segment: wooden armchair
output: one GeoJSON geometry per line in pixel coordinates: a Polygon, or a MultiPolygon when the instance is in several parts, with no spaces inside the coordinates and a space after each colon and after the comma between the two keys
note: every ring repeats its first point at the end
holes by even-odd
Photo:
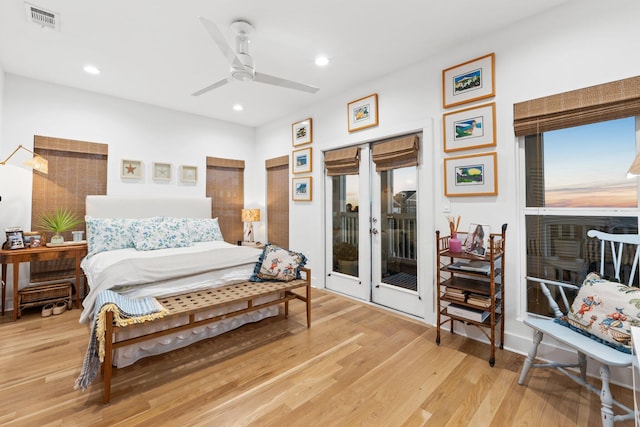
{"type": "MultiPolygon", "coordinates": [[[[596,340],[562,324],[572,306],[568,300],[565,290],[572,289],[579,292],[580,287],[570,284],[532,277],[527,277],[528,280],[539,283],[543,293],[547,298],[554,313],[555,319],[528,316],[523,322],[533,329],[533,342],[522,368],[518,383],[523,385],[530,368],[551,368],[557,370],[601,397],[601,414],[603,426],[612,427],[615,421],[630,420],[634,418],[634,411],[614,399],[610,391],[609,383],[610,377],[610,367],[632,367],[633,356],[596,340]],[[575,351],[577,355],[577,363],[561,363],[552,361],[545,363],[535,363],[538,347],[545,334],[575,351]],[[601,389],[599,390],[586,381],[587,358],[592,359],[600,364],[601,389]],[[625,412],[621,415],[614,415],[613,405],[625,412]],[[579,373],[574,371],[566,368],[578,368],[579,373]],[[555,287],[555,292],[551,292],[550,287],[555,287]],[[565,308],[565,312],[561,311],[560,306],[565,308]]],[[[602,277],[605,273],[605,259],[612,260],[615,279],[619,281],[623,260],[631,258],[627,255],[623,258],[623,252],[634,254],[627,286],[632,286],[637,268],[640,251],[640,235],[611,234],[591,229],[586,235],[600,240],[599,272],[602,277]],[[610,254],[605,254],[608,247],[610,254]]],[[[637,310],[631,315],[636,316],[637,310]]]]}

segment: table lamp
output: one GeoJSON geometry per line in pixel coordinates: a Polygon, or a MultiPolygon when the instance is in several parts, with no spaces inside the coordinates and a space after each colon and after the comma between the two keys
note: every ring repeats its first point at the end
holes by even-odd
{"type": "Polygon", "coordinates": [[[254,242],[253,222],[260,221],[260,209],[242,209],[241,218],[245,225],[245,231],[244,233],[245,241],[254,242]]]}

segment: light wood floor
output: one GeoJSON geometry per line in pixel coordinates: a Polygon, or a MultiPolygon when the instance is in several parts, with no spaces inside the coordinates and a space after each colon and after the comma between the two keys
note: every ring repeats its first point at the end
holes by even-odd
{"type": "MultiPolygon", "coordinates": [[[[494,369],[489,367],[487,345],[444,332],[441,346],[435,345],[435,329],[409,319],[323,291],[313,290],[312,329],[306,329],[302,303],[292,302],[289,318],[272,318],[169,354],[141,361],[130,367],[114,371],[111,404],[102,404],[102,381],[100,377],[85,392],[73,390],[74,381],[80,370],[89,334],[87,326],[78,324],[80,311],[76,309],[44,319],[35,311],[14,323],[7,314],[0,322],[0,424],[37,426],[168,425],[236,426],[246,425],[299,426],[600,426],[599,398],[556,372],[534,370],[527,387],[516,385],[523,356],[498,350],[494,369]]],[[[613,394],[632,408],[634,396],[630,390],[613,387],[613,394]]],[[[634,425],[617,422],[617,427],[634,425]]]]}

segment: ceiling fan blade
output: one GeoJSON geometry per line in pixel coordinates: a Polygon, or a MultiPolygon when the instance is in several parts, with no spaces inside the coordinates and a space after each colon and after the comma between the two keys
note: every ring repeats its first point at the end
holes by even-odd
{"type": "Polygon", "coordinates": [[[243,66],[233,50],[229,45],[226,40],[224,36],[213,22],[201,16],[197,17],[218,46],[230,64],[236,67],[242,68],[243,66]]]}
{"type": "Polygon", "coordinates": [[[255,76],[254,81],[273,85],[292,89],[306,92],[311,93],[316,93],[320,88],[284,79],[266,74],[262,73],[255,72],[255,76]]]}
{"type": "Polygon", "coordinates": [[[192,96],[199,96],[203,94],[213,90],[226,84],[230,82],[230,81],[229,77],[219,81],[215,83],[197,91],[193,93],[192,92],[192,96]]]}

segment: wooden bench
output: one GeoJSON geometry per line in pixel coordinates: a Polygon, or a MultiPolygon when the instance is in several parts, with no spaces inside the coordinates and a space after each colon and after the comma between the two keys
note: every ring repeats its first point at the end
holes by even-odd
{"type": "MultiPolygon", "coordinates": [[[[522,368],[518,383],[523,386],[530,368],[552,368],[562,373],[594,393],[601,396],[601,417],[603,426],[612,427],[615,421],[632,420],[634,416],[634,411],[613,398],[610,389],[610,367],[620,367],[627,368],[633,365],[633,356],[603,344],[549,318],[528,316],[523,322],[533,329],[533,342],[522,368]],[[544,363],[535,363],[538,347],[544,336],[550,337],[576,352],[577,356],[577,363],[563,363],[555,361],[544,363]],[[601,390],[587,382],[587,358],[594,360],[600,364],[601,390]],[[625,412],[620,415],[614,415],[613,409],[614,405],[625,412]],[[578,368],[578,372],[572,372],[566,368],[578,368]]],[[[609,249],[615,277],[619,282],[625,245],[634,253],[633,262],[627,283],[631,287],[637,270],[640,251],[640,235],[611,234],[591,229],[586,235],[600,239],[600,275],[605,276],[605,249],[609,249]]],[[[560,305],[567,308],[571,306],[566,295],[567,290],[579,291],[579,287],[566,283],[531,277],[527,277],[528,280],[538,283],[543,293],[547,298],[556,319],[562,319],[567,313],[560,310],[560,305]]]]}
{"type": "Polygon", "coordinates": [[[149,322],[135,324],[124,327],[118,327],[114,325],[113,312],[107,311],[105,337],[105,355],[102,367],[104,379],[104,388],[103,401],[107,404],[110,400],[113,353],[114,350],[125,346],[189,329],[282,303],[284,303],[284,315],[288,317],[288,305],[290,300],[297,299],[306,303],[306,313],[307,327],[311,326],[311,274],[308,268],[301,269],[305,278],[288,282],[244,282],[195,292],[157,299],[168,312],[160,321],[179,316],[188,316],[188,323],[133,338],[118,340],[117,334],[121,330],[139,326],[149,322]],[[196,320],[196,315],[207,310],[223,307],[242,302],[246,302],[246,306],[211,318],[196,320]],[[255,299],[264,298],[269,296],[277,296],[274,300],[256,303],[255,299]],[[292,291],[298,288],[305,288],[304,296],[292,291]]]}

